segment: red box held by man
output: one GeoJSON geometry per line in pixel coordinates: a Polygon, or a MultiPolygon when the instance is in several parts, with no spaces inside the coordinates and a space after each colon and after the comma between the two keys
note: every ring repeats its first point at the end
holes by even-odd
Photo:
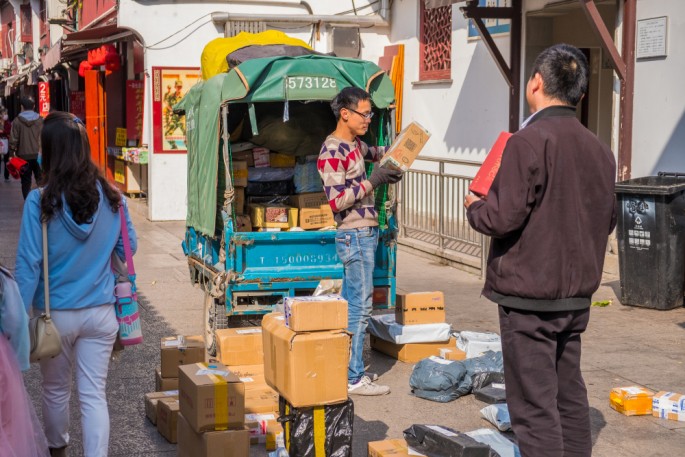
{"type": "Polygon", "coordinates": [[[502,155],[508,140],[512,135],[512,133],[506,132],[501,132],[473,180],[469,188],[471,192],[480,197],[486,197],[501,165],[502,155]]]}

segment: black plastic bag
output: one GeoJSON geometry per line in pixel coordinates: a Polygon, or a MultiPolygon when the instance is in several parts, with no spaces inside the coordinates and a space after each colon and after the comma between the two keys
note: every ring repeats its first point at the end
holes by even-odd
{"type": "Polygon", "coordinates": [[[354,415],[354,405],[352,400],[332,405],[303,408],[295,408],[289,405],[285,399],[280,396],[279,401],[279,408],[280,416],[278,420],[283,425],[286,448],[290,456],[295,457],[351,457],[354,415]],[[317,449],[317,439],[315,435],[320,432],[325,434],[323,449],[317,449]],[[323,425],[319,422],[323,418],[323,425]]]}
{"type": "Polygon", "coordinates": [[[483,444],[464,434],[446,427],[431,425],[416,425],[416,424],[404,431],[404,437],[409,447],[429,457],[491,457],[491,448],[487,445],[483,444]]]}
{"type": "Polygon", "coordinates": [[[292,178],[291,180],[264,182],[248,182],[246,189],[246,195],[253,196],[286,196],[294,194],[294,184],[292,178]]]}
{"type": "Polygon", "coordinates": [[[504,384],[505,382],[504,373],[500,372],[495,372],[487,371],[485,372],[476,373],[472,378],[472,387],[474,392],[483,388],[489,386],[493,384],[504,384]]]}

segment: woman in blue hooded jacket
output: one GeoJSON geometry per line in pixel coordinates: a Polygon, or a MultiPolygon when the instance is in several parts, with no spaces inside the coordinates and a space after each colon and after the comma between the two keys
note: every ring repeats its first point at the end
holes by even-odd
{"type": "Polygon", "coordinates": [[[75,369],[80,406],[85,457],[107,456],[110,425],[105,389],[109,362],[118,329],[115,313],[114,278],[111,267],[111,257],[113,253],[124,259],[119,207],[123,205],[132,251],[137,249],[136,235],[129,216],[125,198],[105,180],[92,160],[85,127],[81,121],[70,113],[54,112],[47,116],[41,133],[43,176],[41,187],[30,192],[24,206],[16,265],[16,277],[25,306],[39,312],[44,309],[42,260],[43,256],[41,222],[48,222],[48,240],[49,288],[52,318],[61,335],[63,350],[57,357],[39,362],[43,379],[42,407],[46,433],[52,456],[66,456],[66,447],[69,442],[69,404],[72,373],[75,369]]]}

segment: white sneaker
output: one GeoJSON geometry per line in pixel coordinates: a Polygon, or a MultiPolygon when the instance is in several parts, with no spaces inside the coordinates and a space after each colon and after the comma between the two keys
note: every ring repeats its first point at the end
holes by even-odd
{"type": "Polygon", "coordinates": [[[360,381],[355,384],[348,384],[348,394],[352,395],[369,396],[376,396],[385,395],[390,393],[390,389],[388,386],[384,386],[376,384],[371,381],[368,376],[363,376],[360,381]]]}

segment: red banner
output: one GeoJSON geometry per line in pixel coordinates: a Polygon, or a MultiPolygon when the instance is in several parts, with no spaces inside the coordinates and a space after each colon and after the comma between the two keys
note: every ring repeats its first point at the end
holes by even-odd
{"type": "Polygon", "coordinates": [[[140,80],[128,80],[126,83],[126,118],[127,140],[137,140],[139,145],[142,139],[143,127],[144,92],[144,81],[140,80]]]}
{"type": "Polygon", "coordinates": [[[70,93],[70,112],[80,119],[85,123],[85,91],[75,91],[70,93]]]}
{"type": "Polygon", "coordinates": [[[38,98],[39,112],[40,116],[46,117],[50,111],[50,91],[48,82],[38,82],[38,90],[39,100],[38,98]]]}

